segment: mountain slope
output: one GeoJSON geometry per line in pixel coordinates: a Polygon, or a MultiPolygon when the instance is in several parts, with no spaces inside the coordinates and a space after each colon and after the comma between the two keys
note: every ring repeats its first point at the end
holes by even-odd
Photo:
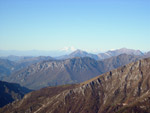
{"type": "Polygon", "coordinates": [[[118,55],[120,56],[110,58],[103,61],[97,61],[93,59],[87,57],[81,58],[74,58],[65,60],[55,61],[45,61],[38,63],[32,65],[25,68],[14,73],[9,77],[4,79],[5,80],[11,82],[18,83],[28,88],[33,89],[39,89],[43,87],[49,86],[53,86],[65,84],[79,83],[90,79],[97,76],[101,74],[109,71],[113,69],[137,60],[139,59],[138,57],[130,55],[122,54],[123,55],[118,55]]]}
{"type": "Polygon", "coordinates": [[[107,72],[111,70],[119,67],[125,65],[129,63],[134,62],[140,59],[141,59],[141,57],[133,55],[122,54],[117,56],[116,56],[106,59],[102,60],[104,61],[98,61],[100,62],[104,65],[102,65],[103,69],[102,67],[103,72],[107,72]]]}
{"type": "Polygon", "coordinates": [[[112,56],[116,56],[122,54],[136,55],[138,56],[139,54],[139,56],[144,54],[139,50],[130,49],[124,48],[119,49],[111,51],[106,52],[112,56]]]}
{"type": "Polygon", "coordinates": [[[9,59],[12,59],[10,58],[14,59],[14,57],[15,57],[15,58],[19,60],[15,61],[11,61],[7,59],[7,58],[0,59],[0,80],[3,80],[4,77],[11,75],[11,73],[12,73],[19,70],[24,68],[30,65],[41,61],[48,60],[55,60],[51,57],[46,57],[42,56],[36,57],[19,57],[13,56],[9,56],[9,59]]]}
{"type": "Polygon", "coordinates": [[[147,57],[145,58],[150,57],[150,51],[146,53],[145,53],[144,57],[147,57]]]}
{"type": "Polygon", "coordinates": [[[28,89],[24,87],[22,87],[18,84],[10,83],[2,81],[0,81],[0,107],[2,107],[7,104],[12,102],[12,101],[20,99],[27,93],[31,91],[31,90],[28,89]]]}
{"type": "Polygon", "coordinates": [[[8,76],[15,70],[16,63],[15,62],[4,59],[0,59],[0,81],[3,77],[8,76]]]}
{"type": "Polygon", "coordinates": [[[44,88],[26,95],[22,100],[6,106],[0,110],[1,113],[6,112],[4,113],[15,112],[20,112],[18,113],[27,112],[41,113],[46,112],[57,113],[61,111],[61,113],[149,113],[150,111],[150,73],[149,68],[150,70],[150,58],[145,59],[137,61],[129,64],[120,68],[116,69],[104,74],[83,83],[74,85],[70,85],[44,88]]]}

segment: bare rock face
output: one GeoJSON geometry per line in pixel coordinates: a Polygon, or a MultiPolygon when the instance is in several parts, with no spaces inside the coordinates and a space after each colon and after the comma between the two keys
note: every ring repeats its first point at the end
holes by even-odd
{"type": "Polygon", "coordinates": [[[26,95],[21,101],[17,101],[4,107],[0,109],[0,113],[8,113],[12,112],[19,113],[60,113],[112,113],[149,113],[150,111],[150,58],[146,58],[148,59],[141,60],[134,62],[122,67],[111,71],[92,79],[79,84],[73,85],[69,85],[53,87],[44,88],[40,90],[32,92],[26,95]]]}

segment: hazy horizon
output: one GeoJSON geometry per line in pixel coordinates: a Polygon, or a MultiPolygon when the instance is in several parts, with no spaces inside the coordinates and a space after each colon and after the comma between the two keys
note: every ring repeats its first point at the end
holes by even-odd
{"type": "MultiPolygon", "coordinates": [[[[121,49],[126,49],[135,50],[131,48],[124,48],[112,49],[104,51],[100,51],[100,49],[96,51],[97,50],[90,51],[79,49],[72,48],[72,51],[71,48],[64,48],[66,49],[52,50],[0,50],[0,55],[1,57],[12,56],[10,55],[15,56],[46,56],[57,57],[65,55],[68,55],[77,50],[86,51],[84,52],[91,53],[97,55],[97,54],[104,53],[109,51],[113,51],[121,49]]],[[[142,53],[146,53],[150,51],[148,50],[149,51],[144,51],[140,50],[142,53]]]]}

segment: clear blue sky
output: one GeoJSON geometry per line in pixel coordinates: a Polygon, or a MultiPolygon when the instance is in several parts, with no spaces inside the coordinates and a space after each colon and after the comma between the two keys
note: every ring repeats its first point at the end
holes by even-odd
{"type": "Polygon", "coordinates": [[[115,49],[124,47],[134,49],[146,50],[150,50],[150,0],[0,0],[0,49],[3,50],[54,50],[66,47],[74,46],[75,48],[92,50],[97,49],[102,50],[115,49]]]}

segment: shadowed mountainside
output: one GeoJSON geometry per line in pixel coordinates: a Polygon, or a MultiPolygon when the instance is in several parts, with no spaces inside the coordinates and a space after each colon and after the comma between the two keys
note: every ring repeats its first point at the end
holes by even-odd
{"type": "Polygon", "coordinates": [[[21,99],[25,94],[31,91],[31,90],[28,89],[24,87],[22,87],[18,84],[5,82],[4,81],[0,81],[0,107],[2,107],[7,104],[13,102],[15,100],[21,99]]]}

